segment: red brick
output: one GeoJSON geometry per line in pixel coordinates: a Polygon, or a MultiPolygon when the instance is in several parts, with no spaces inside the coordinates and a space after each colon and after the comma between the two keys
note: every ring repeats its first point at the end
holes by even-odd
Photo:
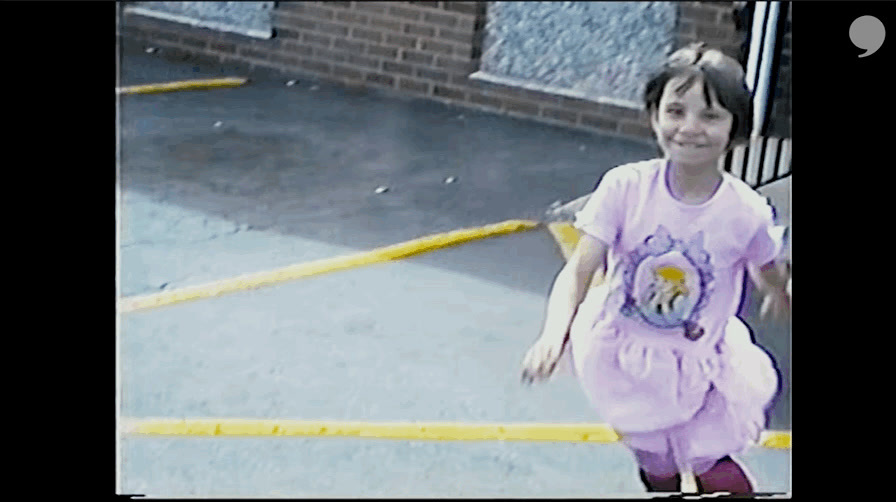
{"type": "Polygon", "coordinates": [[[274,11],[275,14],[280,13],[287,13],[291,14],[296,13],[303,13],[306,2],[287,1],[285,2],[278,2],[276,7],[274,11]]]}
{"type": "Polygon", "coordinates": [[[285,55],[279,54],[271,54],[269,57],[270,61],[277,64],[282,67],[294,67],[299,66],[299,59],[295,57],[290,57],[285,55]]]}
{"type": "Polygon", "coordinates": [[[415,51],[411,50],[404,50],[401,59],[408,62],[418,64],[427,65],[431,65],[434,59],[434,56],[420,52],[415,51]]]}
{"type": "Polygon", "coordinates": [[[543,107],[541,114],[543,117],[562,121],[572,123],[576,123],[577,119],[577,113],[565,110],[547,107],[543,107]]]}
{"type": "Polygon", "coordinates": [[[411,79],[409,78],[401,77],[399,80],[399,88],[406,91],[418,93],[423,94],[428,94],[430,90],[430,85],[428,82],[411,79]]]}
{"type": "Polygon", "coordinates": [[[239,52],[240,55],[252,58],[259,60],[267,60],[270,53],[268,51],[260,50],[257,48],[249,46],[240,49],[239,52]]]}
{"type": "Polygon", "coordinates": [[[207,47],[209,42],[207,39],[200,38],[188,36],[181,36],[181,43],[192,48],[196,48],[203,49],[207,47]]]}
{"type": "Polygon", "coordinates": [[[288,26],[300,22],[312,23],[316,21],[320,21],[320,19],[314,18],[306,14],[295,12],[287,11],[280,9],[276,9],[272,17],[275,27],[281,25],[288,26]]]}
{"type": "Polygon", "coordinates": [[[500,86],[499,90],[501,94],[517,100],[521,100],[529,102],[533,102],[542,103],[549,102],[552,104],[556,104],[557,97],[543,92],[516,87],[506,86],[500,86]]]}
{"type": "Polygon", "coordinates": [[[423,21],[430,24],[451,28],[456,26],[458,21],[458,16],[453,14],[447,14],[432,12],[425,12],[423,15],[423,21]]]}
{"type": "Polygon", "coordinates": [[[358,69],[343,65],[333,64],[332,67],[332,73],[336,76],[343,78],[354,80],[361,80],[364,76],[362,72],[358,69]]]}
{"type": "Polygon", "coordinates": [[[367,51],[368,54],[375,56],[391,59],[397,59],[398,55],[398,49],[392,47],[388,47],[377,45],[369,45],[367,51]]]}
{"type": "Polygon", "coordinates": [[[453,84],[470,88],[480,88],[475,85],[479,81],[470,80],[468,73],[454,73],[449,76],[449,82],[453,84]]]}
{"type": "Polygon", "coordinates": [[[436,58],[435,66],[441,68],[453,71],[462,72],[470,72],[474,69],[471,61],[464,59],[460,59],[440,56],[436,58]]]}
{"type": "Polygon", "coordinates": [[[390,2],[356,2],[354,9],[356,11],[369,13],[382,14],[386,13],[390,2]]]}
{"type": "Polygon", "coordinates": [[[427,68],[416,68],[416,76],[422,78],[428,79],[437,82],[448,82],[448,73],[441,71],[431,69],[427,68]]]}
{"type": "Polygon", "coordinates": [[[454,52],[454,46],[450,44],[433,40],[423,39],[420,44],[422,50],[434,53],[435,54],[452,55],[454,52]]]}
{"type": "Polygon", "coordinates": [[[597,111],[598,103],[592,102],[584,99],[562,96],[557,96],[556,104],[564,109],[580,111],[597,111]]]}
{"type": "Polygon", "coordinates": [[[443,28],[439,29],[438,38],[447,41],[472,45],[473,41],[473,33],[469,31],[457,31],[443,28]]]}
{"type": "Polygon", "coordinates": [[[505,85],[493,82],[478,80],[472,80],[465,76],[452,76],[452,81],[459,85],[465,85],[470,88],[483,92],[489,95],[497,97],[510,96],[508,93],[509,88],[505,85]]]}
{"type": "Polygon", "coordinates": [[[602,103],[595,103],[598,114],[615,119],[624,119],[632,121],[638,121],[646,118],[646,112],[639,110],[602,103]]]}
{"type": "Polygon", "coordinates": [[[317,26],[314,20],[303,16],[299,16],[284,14],[274,17],[274,25],[279,35],[281,28],[290,28],[313,29],[317,26]]]}
{"type": "Polygon", "coordinates": [[[304,5],[294,7],[294,11],[310,17],[329,20],[334,18],[334,12],[333,10],[316,5],[311,4],[311,2],[300,2],[304,5]]]}
{"type": "Polygon", "coordinates": [[[413,67],[409,65],[395,62],[388,61],[384,61],[382,65],[384,72],[397,73],[409,76],[413,74],[413,67]]]}
{"type": "Polygon", "coordinates": [[[359,54],[364,52],[365,46],[363,42],[358,41],[354,41],[339,39],[333,40],[333,47],[337,49],[345,51],[359,54]]]}
{"type": "Polygon", "coordinates": [[[449,87],[442,85],[437,85],[433,87],[433,96],[436,96],[451,99],[460,100],[464,100],[464,92],[461,90],[449,87]]]}
{"type": "Polygon", "coordinates": [[[363,56],[349,54],[347,57],[348,62],[354,65],[359,66],[370,69],[380,69],[380,60],[363,56]]]}
{"type": "Polygon", "coordinates": [[[506,111],[520,113],[535,116],[538,114],[538,105],[529,102],[510,99],[504,99],[504,108],[506,111]]]}
{"type": "Polygon", "coordinates": [[[303,59],[299,61],[299,66],[306,69],[317,72],[322,73],[329,73],[331,67],[329,63],[318,61],[303,59]]]}
{"type": "Polygon", "coordinates": [[[314,48],[313,55],[315,60],[333,62],[343,62],[347,60],[348,54],[337,50],[333,50],[321,48],[314,48]]]}
{"type": "Polygon", "coordinates": [[[445,10],[453,12],[457,12],[467,14],[471,14],[475,15],[477,13],[477,9],[476,2],[444,2],[445,6],[444,5],[445,10]]]}
{"type": "Polygon", "coordinates": [[[372,83],[388,86],[394,86],[395,82],[395,77],[388,75],[376,73],[370,73],[366,75],[365,80],[372,83]]]}
{"type": "Polygon", "coordinates": [[[392,15],[404,19],[415,20],[419,20],[421,17],[421,11],[416,8],[408,8],[404,6],[399,6],[394,4],[389,7],[388,12],[392,15]]]}
{"type": "Polygon", "coordinates": [[[376,17],[371,17],[369,22],[369,26],[373,28],[377,28],[389,32],[398,32],[402,31],[402,23],[396,20],[392,20],[376,17]]]}
{"type": "Polygon", "coordinates": [[[355,12],[340,11],[336,13],[336,20],[344,23],[357,24],[366,24],[370,21],[370,17],[365,14],[359,14],[355,12]]]}
{"type": "Polygon", "coordinates": [[[383,39],[383,34],[379,31],[360,28],[352,28],[351,37],[355,39],[370,41],[375,42],[381,42],[383,39]]]}
{"type": "Polygon", "coordinates": [[[405,25],[403,32],[412,35],[430,37],[434,36],[436,32],[435,28],[427,26],[422,26],[410,23],[405,25]]]}
{"type": "Polygon", "coordinates": [[[306,32],[302,34],[302,41],[308,43],[324,47],[329,47],[332,40],[329,36],[310,33],[306,32]]]}
{"type": "Polygon", "coordinates": [[[302,31],[294,29],[292,26],[286,27],[276,28],[276,37],[286,40],[297,40],[301,39],[301,34],[305,31],[312,31],[316,27],[315,23],[306,23],[301,27],[302,31]]]}
{"type": "Polygon", "coordinates": [[[474,17],[466,16],[462,16],[458,18],[457,26],[456,24],[455,29],[462,32],[474,32],[477,28],[476,24],[476,20],[474,17]]]}
{"type": "Polygon", "coordinates": [[[469,101],[474,104],[491,107],[491,108],[500,109],[502,105],[502,101],[501,99],[473,91],[469,92],[469,101]]]}
{"type": "Polygon", "coordinates": [[[416,48],[417,44],[417,38],[405,35],[395,34],[386,34],[386,42],[391,45],[393,45],[404,48],[416,48]]]}
{"type": "Polygon", "coordinates": [[[232,43],[227,43],[218,42],[210,44],[210,48],[215,51],[222,53],[230,54],[234,54],[236,51],[236,44],[232,43]]]}
{"type": "Polygon", "coordinates": [[[349,32],[349,28],[344,25],[334,23],[322,22],[318,22],[316,30],[322,33],[336,36],[341,37],[346,37],[349,32]]]}
{"type": "Polygon", "coordinates": [[[307,45],[294,43],[287,43],[282,50],[283,53],[287,55],[311,56],[313,52],[313,48],[307,45]]]}

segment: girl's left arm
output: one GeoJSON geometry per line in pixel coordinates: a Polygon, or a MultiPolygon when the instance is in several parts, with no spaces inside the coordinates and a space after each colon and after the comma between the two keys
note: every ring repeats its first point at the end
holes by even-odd
{"type": "Polygon", "coordinates": [[[789,321],[791,314],[791,262],[772,262],[758,268],[752,266],[748,267],[752,280],[763,297],[761,316],[764,318],[771,314],[776,318],[783,318],[789,321]]]}

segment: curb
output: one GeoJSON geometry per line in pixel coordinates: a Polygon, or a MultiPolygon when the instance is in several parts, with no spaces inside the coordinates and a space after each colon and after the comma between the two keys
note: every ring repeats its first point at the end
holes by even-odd
{"type": "Polygon", "coordinates": [[[399,259],[452,246],[479,239],[534,229],[541,223],[523,220],[510,220],[501,223],[429,236],[382,248],[350,255],[297,264],[278,269],[248,274],[208,283],[155,294],[124,298],[119,301],[119,312],[124,313],[163,306],[197,299],[214,297],[224,294],[267,286],[288,281],[361,266],[399,259]]]}
{"type": "Polygon", "coordinates": [[[228,77],[229,78],[191,80],[130,86],[116,88],[116,93],[120,95],[143,94],[159,93],[186,90],[197,90],[214,88],[235,87],[245,84],[249,80],[246,78],[228,77]]]}

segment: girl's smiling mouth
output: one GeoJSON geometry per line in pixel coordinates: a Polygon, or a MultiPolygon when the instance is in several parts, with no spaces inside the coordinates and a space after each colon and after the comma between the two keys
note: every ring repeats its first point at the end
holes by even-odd
{"type": "Polygon", "coordinates": [[[704,148],[707,146],[706,145],[690,142],[673,141],[673,143],[677,145],[677,146],[689,148],[704,148]]]}

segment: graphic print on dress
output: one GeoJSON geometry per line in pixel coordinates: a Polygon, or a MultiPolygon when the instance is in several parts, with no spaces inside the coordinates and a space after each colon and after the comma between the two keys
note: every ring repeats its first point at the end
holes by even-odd
{"type": "Polygon", "coordinates": [[[664,329],[681,327],[688,339],[697,340],[705,333],[697,322],[701,311],[706,305],[712,292],[714,276],[709,254],[703,249],[703,233],[699,232],[687,242],[673,238],[665,227],[660,225],[654,234],[649,236],[628,255],[623,274],[623,283],[625,298],[621,311],[623,315],[640,319],[651,326],[664,329]]]}

